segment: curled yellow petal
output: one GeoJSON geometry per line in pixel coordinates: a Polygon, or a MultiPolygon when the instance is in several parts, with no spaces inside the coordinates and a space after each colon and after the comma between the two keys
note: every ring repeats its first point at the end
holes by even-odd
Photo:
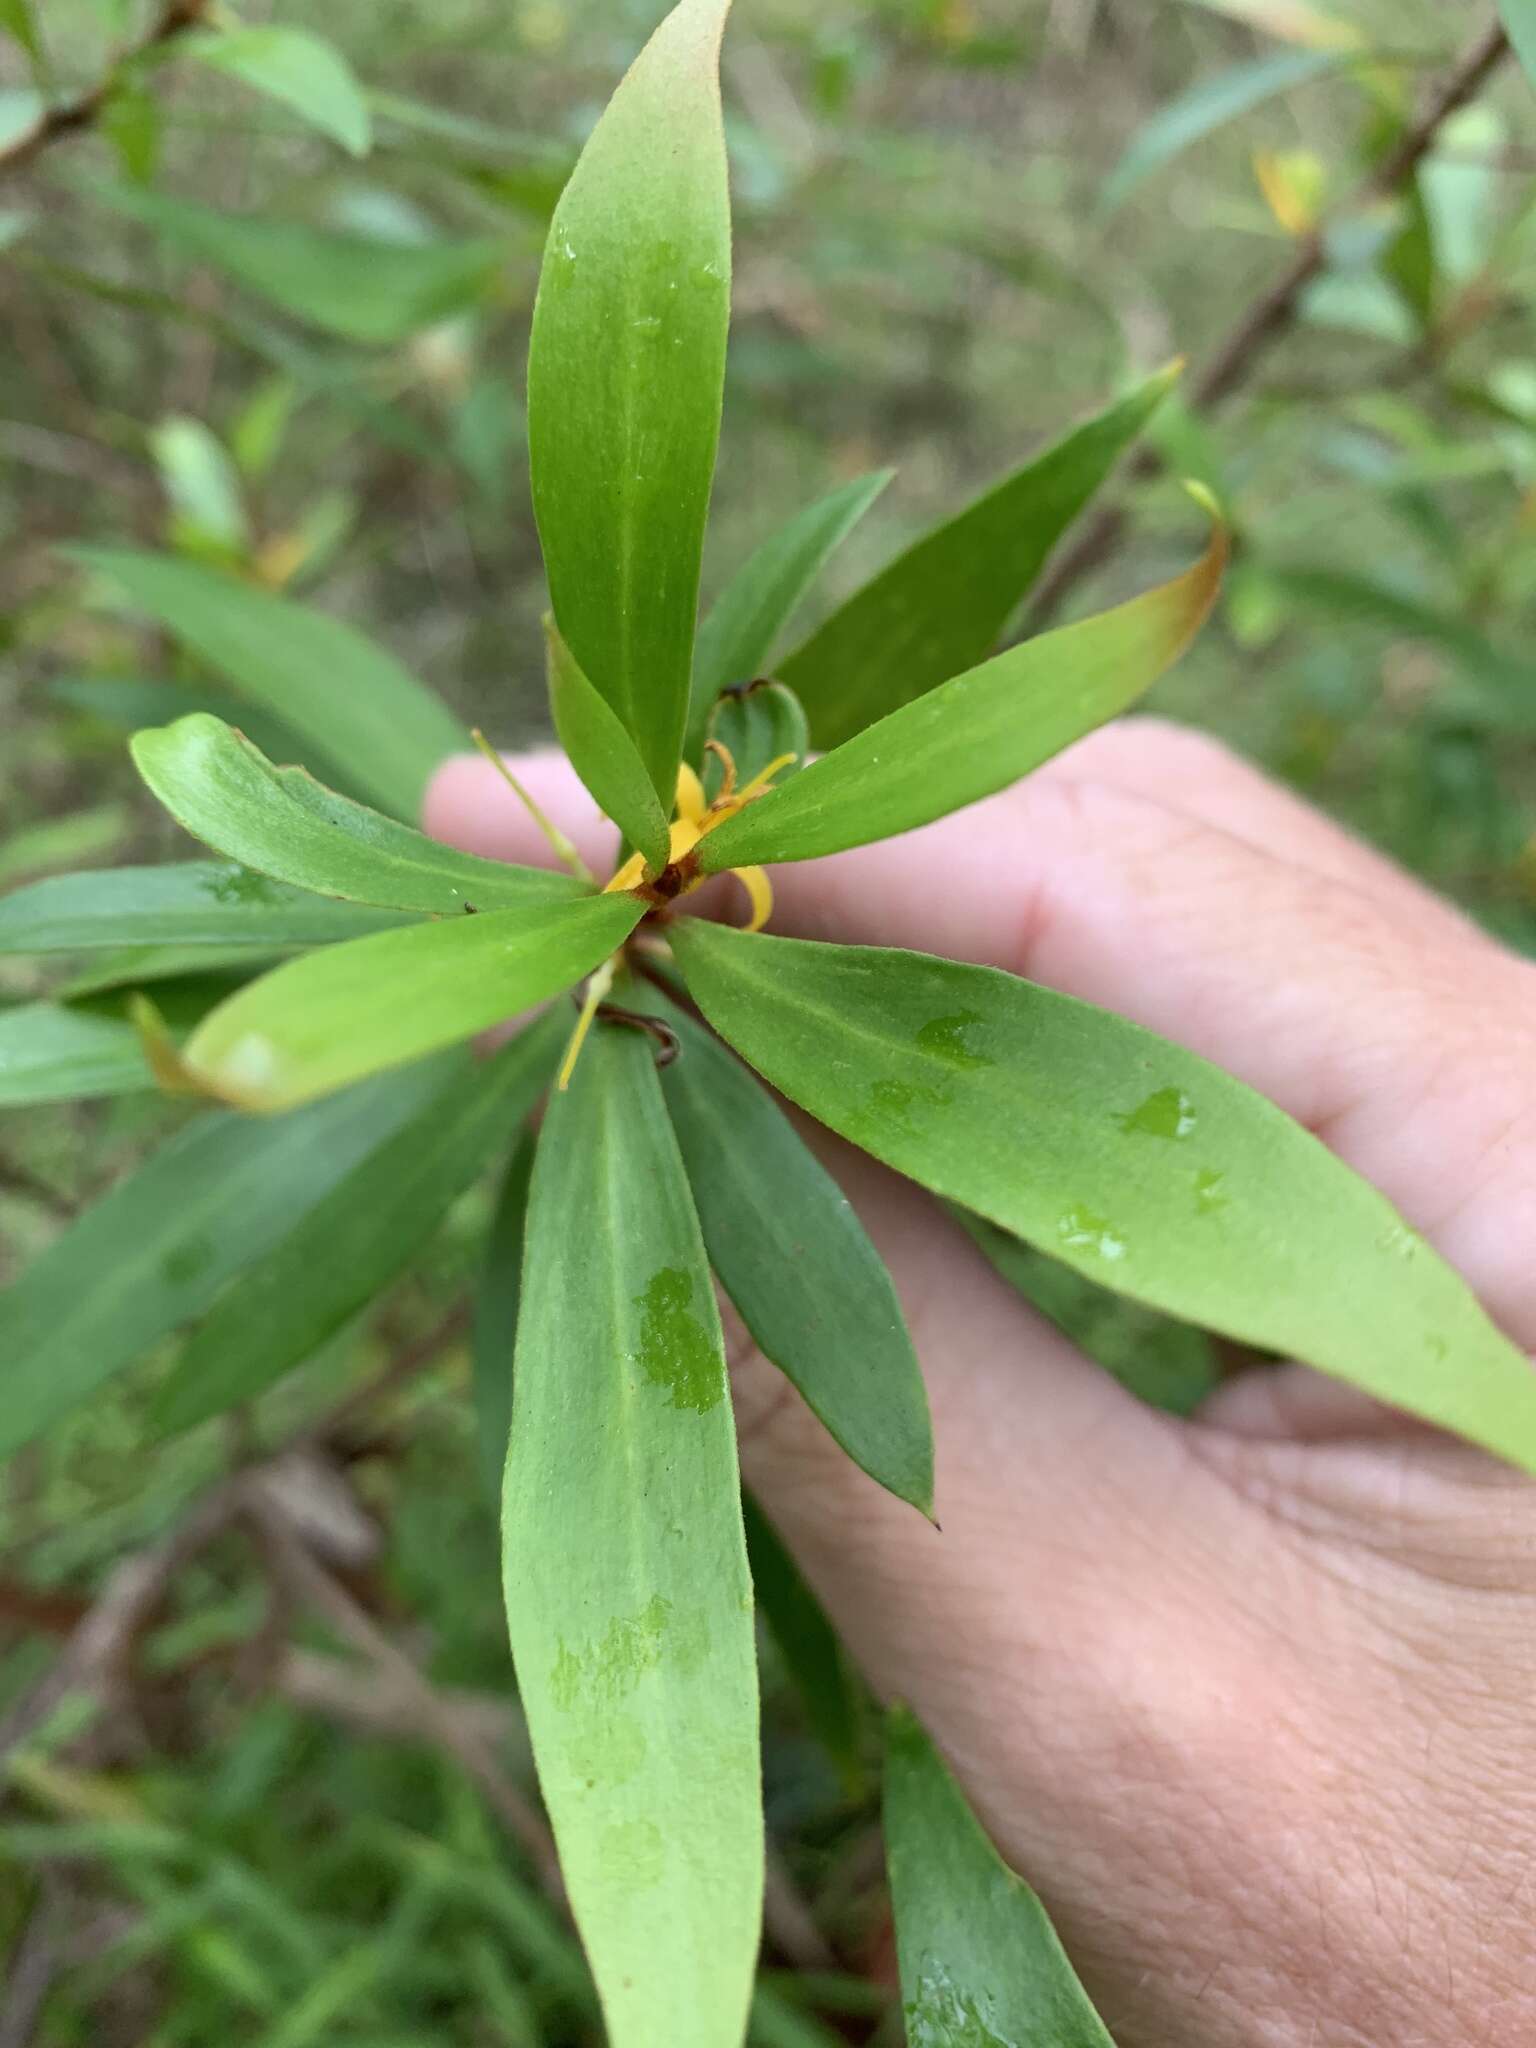
{"type": "Polygon", "coordinates": [[[709,808],[702,783],[697,773],[686,761],[679,764],[675,808],[679,818],[697,824],[701,824],[709,808]]]}
{"type": "Polygon", "coordinates": [[[618,869],[605,886],[603,893],[621,893],[637,887],[645,878],[645,862],[642,854],[635,853],[618,869]]]}
{"type": "Polygon", "coordinates": [[[766,872],[762,867],[754,866],[730,870],[744,886],[751,902],[752,916],[745,929],[750,932],[760,931],[771,917],[774,902],[772,887],[766,872]]]}
{"type": "Polygon", "coordinates": [[[735,802],[739,807],[766,787],[779,772],[795,763],[799,757],[795,752],[788,752],[775,758],[736,793],[735,802]]]}

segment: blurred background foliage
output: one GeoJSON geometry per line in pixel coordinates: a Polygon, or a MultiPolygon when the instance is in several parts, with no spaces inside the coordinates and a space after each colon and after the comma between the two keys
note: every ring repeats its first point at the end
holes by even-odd
{"type": "MultiPolygon", "coordinates": [[[[1524,950],[1536,949],[1536,687],[1526,648],[1536,591],[1535,118],[1514,65],[1490,66],[1408,179],[1359,199],[1426,99],[1491,23],[1480,7],[1393,0],[739,0],[725,67],[738,224],[736,313],[709,588],[800,503],[878,465],[899,473],[826,579],[829,601],[1046,437],[1175,353],[1200,366],[1320,234],[1321,261],[1287,328],[1210,414],[1170,405],[1153,436],[1169,470],[1125,482],[1126,529],[1060,596],[1075,611],[1169,573],[1187,557],[1192,522],[1176,476],[1204,479],[1231,509],[1239,550],[1219,618],[1154,706],[1223,736],[1382,844],[1524,950]]],[[[183,851],[129,770],[123,732],[232,687],[68,551],[74,542],[163,549],[349,619],[505,745],[539,732],[543,584],[523,465],[522,367],[541,242],[554,197],[613,79],[660,15],[659,0],[255,0],[240,13],[116,0],[0,1],[0,884],[183,851]]],[[[94,1598],[234,1462],[273,1447],[344,1598],[327,1609],[231,1533],[180,1571],[103,1707],[67,1694],[0,1785],[0,2043],[574,2044],[595,2038],[585,1974],[516,1819],[531,1779],[510,1694],[492,1524],[466,1389],[465,1293],[491,1197],[475,1192],[382,1308],[246,1414],[145,1450],[156,1360],[9,1468],[0,1499],[0,1717],[51,1665],[94,1598]]],[[[806,1709],[781,1672],[771,1685],[765,1763],[777,1848],[760,2042],[898,2041],[889,1930],[851,1686],[806,1709]]],[[[0,1127],[0,1282],[177,1120],[156,1097],[8,1110],[0,1127]]],[[[57,990],[57,971],[0,961],[0,1006],[57,990]]],[[[1135,1347],[1119,1324],[1098,1345],[1113,1366],[1135,1347]]]]}

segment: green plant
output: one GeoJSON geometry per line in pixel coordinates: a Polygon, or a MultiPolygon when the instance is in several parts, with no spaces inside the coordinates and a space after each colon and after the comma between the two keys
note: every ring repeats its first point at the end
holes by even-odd
{"type": "MultiPolygon", "coordinates": [[[[1185,649],[1217,593],[1225,540],[1163,589],[990,658],[1054,544],[1154,412],[1172,379],[1153,378],[921,542],[780,661],[775,651],[808,584],[880,486],[861,479],[807,510],[748,562],[695,635],[699,566],[721,411],[731,256],[716,61],[724,0],[683,0],[618,92],[555,211],[532,338],[528,443],[554,612],[548,638],[551,712],[570,759],[626,842],[604,887],[551,835],[567,873],[505,867],[436,847],[405,821],[456,730],[446,715],[349,633],[203,566],[97,551],[87,564],[249,683],[283,722],[275,743],[383,809],[272,760],[211,710],[136,736],[134,759],[165,808],[222,860],[37,884],[0,906],[0,942],[12,950],[165,949],[117,967],[100,1008],[6,1016],[6,1086],[103,1094],[158,1082],[220,1104],[62,1238],[0,1305],[9,1376],[0,1443],[21,1444],[164,1334],[203,1318],[158,1398],[167,1432],[244,1401],[342,1327],[552,1090],[533,1159],[513,1151],[496,1252],[521,1271],[506,1497],[507,1596],[514,1656],[575,1911],[618,2048],[736,2042],[746,2025],[762,1888],[751,1585],[711,1268],[752,1332],[860,1466],[921,1513],[932,1510],[932,1451],[921,1381],[890,1281],[819,1164],[727,1046],[823,1123],[990,1225],[1144,1305],[1317,1365],[1536,1468],[1536,1404],[1527,1369],[1445,1266],[1308,1135],[1210,1066],[1113,1018],[988,969],[768,937],[771,868],[903,832],[1002,788],[1134,701],[1185,649]],[[693,887],[722,872],[742,877],[753,911],[747,931],[688,916],[693,887]],[[577,1020],[556,1007],[483,1063],[463,1050],[478,1032],[577,987],[577,1020]],[[314,687],[345,664],[368,705],[314,687]]],[[[1031,1897],[1005,1877],[917,1731],[893,1722],[889,1822],[910,2039],[988,2038],[1103,2039],[1031,1897]]],[[[503,1416],[511,1357],[482,1351],[487,1416],[503,1416]]]]}

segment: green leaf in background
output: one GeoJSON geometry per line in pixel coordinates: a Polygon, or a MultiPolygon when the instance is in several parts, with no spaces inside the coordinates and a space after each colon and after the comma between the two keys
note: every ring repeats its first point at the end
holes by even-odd
{"type": "Polygon", "coordinates": [[[575,985],[625,940],[645,906],[625,893],[471,916],[387,932],[298,957],[242,990],[210,1015],[192,1036],[183,1053],[189,1080],[209,1093],[255,1111],[281,1110],[472,1036],[575,985]]]}
{"type": "Polygon", "coordinates": [[[740,1512],[736,1452],[720,1326],[697,1218],[644,1033],[599,1024],[565,1094],[554,1096],[540,1139],[529,1211],[504,1517],[506,1597],[518,1681],[571,1901],[602,1998],[611,2048],[731,2048],[744,2034],[759,1937],[763,1848],[752,1601],[740,1512]]]}
{"type": "Polygon", "coordinates": [[[1536,0],[1499,0],[1499,11],[1511,44],[1521,65],[1530,81],[1536,85],[1536,0]]]}
{"type": "Polygon", "coordinates": [[[146,868],[126,868],[53,877],[0,898],[0,954],[46,953],[157,945],[228,948],[243,945],[274,950],[329,944],[410,922],[398,913],[346,904],[290,889],[243,868],[208,862],[194,862],[146,868]]]}
{"type": "Polygon", "coordinates": [[[130,814],[123,805],[113,802],[38,820],[35,824],[10,832],[0,844],[0,887],[69,866],[79,861],[106,854],[122,844],[130,829],[130,814]]]}
{"type": "Polygon", "coordinates": [[[979,662],[996,643],[1058,541],[1137,436],[1178,376],[1177,364],[1150,378],[1109,409],[1006,477],[956,517],[927,534],[849,599],[776,670],[804,701],[817,745],[835,746],[878,718],[979,662]]]}
{"type": "MultiPolygon", "coordinates": [[[[743,686],[732,686],[716,702],[709,724],[709,738],[727,749],[735,768],[738,788],[789,754],[796,762],[777,771],[777,783],[797,772],[809,753],[808,722],[797,697],[783,684],[760,678],[743,686]]],[[[706,757],[702,777],[706,796],[712,801],[723,787],[725,765],[712,750],[706,757]]]]}
{"type": "Polygon", "coordinates": [[[443,759],[466,748],[466,733],[446,707],[389,654],[344,621],[267,593],[211,569],[168,557],[122,549],[80,548],[71,557],[124,591],[135,607],[149,614],[201,659],[323,752],[375,801],[401,817],[414,819],[431,773],[443,759]]]}
{"type": "Polygon", "coordinates": [[[179,48],[208,67],[226,73],[291,109],[312,127],[332,138],[355,156],[366,155],[371,145],[371,121],[366,101],[350,65],[332,44],[300,29],[272,26],[238,28],[191,39],[179,48]]]}
{"type": "Polygon", "coordinates": [[[1527,1361],[1494,1327],[1463,1281],[1403,1222],[1391,1204],[1274,1105],[1209,1063],[1113,1015],[998,971],[905,953],[772,939],[686,918],[671,935],[691,993],[709,1021],[779,1090],[854,1143],[941,1195],[977,1212],[1114,1291],[1196,1324],[1320,1369],[1536,1471],[1536,1380],[1527,1361]]]}
{"type": "Polygon", "coordinates": [[[886,469],[842,485],[794,516],[756,549],[722,591],[699,628],[695,652],[687,756],[697,761],[713,706],[723,690],[755,680],[766,671],[780,637],[829,558],[888,485],[896,472],[886,469]]]}
{"type": "Polygon", "coordinates": [[[764,1513],[750,1496],[744,1496],[743,1508],[749,1563],[757,1605],[803,1706],[808,1723],[838,1769],[847,1796],[861,1797],[865,1778],[863,1751],[865,1700],[863,1689],[823,1608],[764,1513]]]}
{"type": "Polygon", "coordinates": [[[1168,1413],[1191,1415],[1220,1382],[1221,1373],[1207,1333],[1122,1300],[1083,1274],[1031,1248],[1015,1235],[960,1207],[949,1205],[952,1213],[996,1271],[1017,1293],[1141,1400],[1168,1413]]]}
{"type": "Polygon", "coordinates": [[[0,1107],[9,1109],[37,1104],[101,1098],[150,1091],[154,1086],[136,1029],[125,1020],[54,1002],[40,1001],[0,1010],[0,1107]]]}
{"type": "Polygon", "coordinates": [[[198,1119],[75,1223],[0,1296],[0,1455],[8,1455],[174,1330],[206,1310],[231,1276],[261,1258],[397,1124],[419,1107],[439,1078],[429,1067],[354,1091],[290,1117],[258,1121],[221,1114],[198,1119]]]}
{"type": "Polygon", "coordinates": [[[0,0],[0,27],[16,39],[34,65],[41,64],[45,59],[30,0],[0,0]]]}
{"type": "MultiPolygon", "coordinates": [[[[303,741],[279,720],[233,694],[210,687],[111,674],[58,677],[48,685],[48,696],[126,732],[166,724],[195,711],[207,712],[236,727],[271,759],[310,765],[303,741]]],[[[340,786],[351,791],[352,785],[325,754],[324,771],[335,776],[340,786]]]]}
{"type": "Polygon", "coordinates": [[[1192,0],[1194,4],[1237,21],[1260,32],[1316,49],[1357,50],[1364,44],[1361,31],[1329,0],[1323,5],[1313,5],[1310,0],[1192,0]]]}
{"type": "Polygon", "coordinates": [[[506,1166],[486,1243],[475,1309],[472,1350],[473,1389],[481,1457],[491,1498],[499,1501],[507,1458],[513,1399],[512,1369],[520,1311],[522,1266],[528,1204],[537,1137],[530,1129],[522,1135],[506,1166]]]}
{"type": "Polygon", "coordinates": [[[231,215],[127,184],[91,183],[92,195],[121,214],[155,231],[177,250],[216,269],[300,319],[337,336],[365,346],[390,346],[485,300],[507,260],[507,245],[499,239],[404,241],[340,234],[295,223],[231,215]]]}
{"type": "Polygon", "coordinates": [[[1185,149],[1267,101],[1337,69],[1342,60],[1333,53],[1305,49],[1273,55],[1202,78],[1194,88],[1159,110],[1135,135],[1104,186],[1099,206],[1105,215],[1117,209],[1145,179],[1174,160],[1185,149]]]}
{"type": "Polygon", "coordinates": [[[630,732],[664,810],[670,812],[688,713],[703,537],[719,437],[731,272],[729,198],[718,72],[719,47],[729,0],[683,0],[662,24],[618,88],[584,150],[553,217],[532,326],[528,375],[530,465],[535,506],[555,616],[578,665],[630,732]]]}
{"type": "Polygon", "coordinates": [[[924,1732],[912,1716],[898,1707],[888,1717],[883,1811],[907,2043],[918,2048],[1114,2048],[1036,1896],[1003,1862],[924,1732]]]}
{"type": "Polygon", "coordinates": [[[710,1263],[760,1350],[785,1374],[843,1449],[869,1476],[926,1515],[933,1510],[933,1442],[925,1386],[891,1277],[842,1191],[751,1073],[711,1035],[674,1007],[647,996],[643,997],[680,1037],[681,1055],[665,1069],[663,1089],[701,1218],[710,1263]]]}
{"type": "Polygon", "coordinates": [[[658,797],[645,764],[626,726],[582,671],[553,618],[545,618],[548,684],[551,712],[559,741],[575,770],[605,815],[619,826],[626,840],[644,855],[649,873],[658,874],[668,865],[670,842],[668,811],[658,797]]]}
{"type": "Polygon", "coordinates": [[[1133,704],[1186,650],[1215,602],[1227,556],[1226,534],[1218,528],[1204,557],[1184,575],[1108,612],[1022,643],[896,709],[727,820],[702,842],[699,856],[707,873],[744,865],[804,859],[884,839],[934,820],[1008,786],[1133,704]]]}
{"type": "Polygon", "coordinates": [[[247,1265],[191,1340],[153,1404],[152,1421],[166,1432],[182,1430],[258,1393],[288,1369],[305,1361],[392,1281],[441,1221],[446,1211],[530,1111],[553,1075],[568,1029],[565,1018],[550,1013],[481,1064],[466,1056],[447,1064],[446,1082],[331,1189],[263,1259],[247,1265]]]}
{"type": "MultiPolygon", "coordinates": [[[[186,830],[253,872],[313,893],[399,910],[461,915],[465,909],[508,909],[578,900],[586,889],[575,877],[485,860],[450,849],[409,827],[325,789],[300,769],[277,769],[240,733],[207,714],[193,713],[168,726],[134,735],[132,757],[149,789],[186,830]]],[[[251,884],[250,901],[261,893],[251,884]]]]}

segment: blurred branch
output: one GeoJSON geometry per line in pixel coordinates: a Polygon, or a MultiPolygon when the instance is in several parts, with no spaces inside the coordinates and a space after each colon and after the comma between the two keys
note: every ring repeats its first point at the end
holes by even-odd
{"type": "Polygon", "coordinates": [[[0,175],[24,167],[56,141],[94,126],[113,93],[121,67],[151,53],[203,23],[210,0],[168,0],[154,25],[140,43],[124,54],[98,84],[82,94],[46,108],[36,126],[24,133],[6,149],[0,151],[0,175]]]}
{"type": "Polygon", "coordinates": [[[74,1693],[95,1694],[105,1689],[129,1660],[136,1639],[152,1620],[181,1569],[233,1521],[244,1505],[244,1481],[237,1479],[221,1484],[202,1497],[168,1534],[123,1561],[111,1573],[103,1589],[71,1635],[56,1663],[0,1722],[0,1764],[74,1693]]]}
{"type": "MultiPolygon", "coordinates": [[[[1195,381],[1188,401],[1198,415],[1211,413],[1249,381],[1258,366],[1295,323],[1305,291],[1325,271],[1330,220],[1301,239],[1287,268],[1244,312],[1195,381]]],[[[1478,36],[1431,91],[1423,107],[1394,148],[1339,209],[1346,216],[1396,194],[1431,151],[1445,122],[1475,97],[1511,51],[1504,27],[1496,23],[1478,36]]],[[[1029,610],[1029,629],[1037,630],[1048,622],[1071,591],[1110,555],[1125,531],[1126,513],[1113,505],[1100,512],[1048,570],[1038,586],[1029,610]]],[[[1128,469],[1129,480],[1143,480],[1160,472],[1163,458],[1148,449],[1128,469]]]]}

